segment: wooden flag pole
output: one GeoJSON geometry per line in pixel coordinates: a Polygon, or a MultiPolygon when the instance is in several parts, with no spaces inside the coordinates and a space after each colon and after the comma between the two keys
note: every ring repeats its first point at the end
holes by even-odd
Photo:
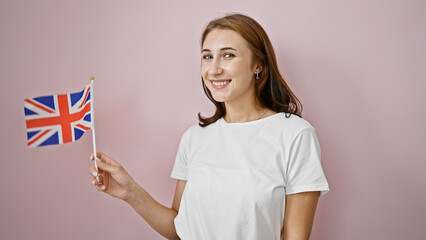
{"type": "Polygon", "coordinates": [[[91,107],[91,111],[92,133],[92,138],[94,155],[96,172],[98,173],[96,177],[97,183],[100,183],[99,177],[100,175],[99,173],[96,159],[97,159],[96,143],[95,134],[95,126],[94,107],[94,77],[92,77],[90,78],[91,82],[91,100],[92,98],[91,107]]]}

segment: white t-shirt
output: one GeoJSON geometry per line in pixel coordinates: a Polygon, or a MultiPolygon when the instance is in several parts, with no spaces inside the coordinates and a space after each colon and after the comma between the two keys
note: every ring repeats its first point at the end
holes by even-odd
{"type": "Polygon", "coordinates": [[[171,176],[173,178],[187,181],[182,197],[179,212],[174,221],[177,233],[182,240],[240,240],[257,240],[261,239],[274,240],[279,240],[285,212],[285,195],[309,191],[320,191],[322,196],[330,190],[321,165],[321,150],[314,128],[304,119],[292,114],[288,119],[284,113],[278,113],[271,116],[255,121],[241,123],[228,123],[222,118],[207,127],[193,126],[183,134],[171,176]]]}

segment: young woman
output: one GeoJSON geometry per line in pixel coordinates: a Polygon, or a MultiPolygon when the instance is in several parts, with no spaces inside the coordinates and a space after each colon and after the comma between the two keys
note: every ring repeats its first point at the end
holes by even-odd
{"type": "Polygon", "coordinates": [[[309,239],[317,203],[319,197],[330,190],[321,165],[320,156],[320,146],[313,127],[301,117],[301,104],[288,87],[278,70],[274,51],[267,35],[261,26],[252,18],[239,14],[233,14],[211,21],[202,34],[201,51],[201,72],[203,88],[207,96],[216,106],[215,115],[204,118],[199,114],[199,125],[192,126],[183,134],[171,176],[178,180],[172,207],[168,208],[158,203],[140,186],[131,177],[120,164],[102,153],[97,154],[100,170],[98,174],[92,165],[90,171],[96,177],[99,173],[102,183],[98,184],[93,176],[92,183],[97,189],[127,202],[159,233],[169,239],[199,240],[218,239],[241,240],[309,239]]]}

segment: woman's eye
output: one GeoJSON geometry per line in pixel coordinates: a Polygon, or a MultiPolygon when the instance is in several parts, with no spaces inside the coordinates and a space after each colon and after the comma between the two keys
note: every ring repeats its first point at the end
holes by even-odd
{"type": "Polygon", "coordinates": [[[212,59],[212,56],[210,55],[205,55],[204,54],[203,59],[208,59],[206,60],[212,59]]]}
{"type": "Polygon", "coordinates": [[[224,57],[227,58],[231,58],[235,56],[236,55],[229,53],[224,54],[224,57]]]}

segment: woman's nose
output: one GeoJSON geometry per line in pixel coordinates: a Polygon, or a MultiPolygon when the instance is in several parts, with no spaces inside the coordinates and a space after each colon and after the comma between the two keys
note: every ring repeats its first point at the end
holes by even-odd
{"type": "Polygon", "coordinates": [[[220,60],[216,59],[213,62],[212,60],[209,70],[209,74],[214,75],[221,74],[223,72],[223,68],[222,68],[220,60]]]}

